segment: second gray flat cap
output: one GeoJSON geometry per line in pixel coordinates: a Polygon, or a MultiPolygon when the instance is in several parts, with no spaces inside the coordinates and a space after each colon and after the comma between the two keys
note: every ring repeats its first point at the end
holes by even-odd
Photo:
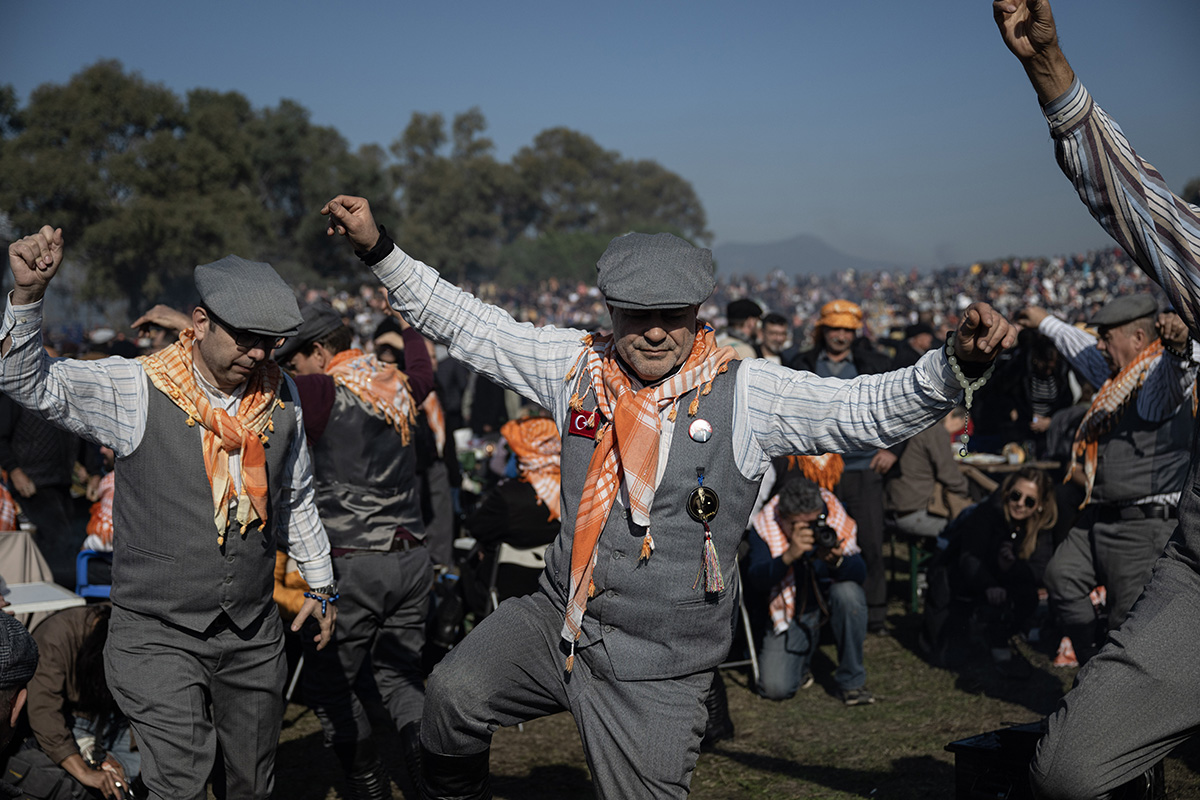
{"type": "Polygon", "coordinates": [[[1119,297],[1107,303],[1094,315],[1088,321],[1090,325],[1110,327],[1123,324],[1133,320],[1149,316],[1155,316],[1159,313],[1157,303],[1152,295],[1144,293],[1119,297]]]}
{"type": "Polygon", "coordinates": [[[696,247],[676,236],[666,233],[653,234],[631,233],[612,240],[597,264],[597,286],[611,305],[631,309],[660,309],[699,305],[709,296],[715,287],[711,250],[696,247]]]}

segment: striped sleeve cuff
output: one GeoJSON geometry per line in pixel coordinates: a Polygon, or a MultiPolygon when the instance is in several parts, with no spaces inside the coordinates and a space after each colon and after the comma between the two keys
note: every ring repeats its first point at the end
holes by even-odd
{"type": "Polygon", "coordinates": [[[1093,102],[1090,94],[1076,77],[1070,88],[1062,95],[1044,106],[1043,111],[1050,126],[1051,135],[1057,138],[1063,137],[1085,120],[1091,112],[1093,102]]]}

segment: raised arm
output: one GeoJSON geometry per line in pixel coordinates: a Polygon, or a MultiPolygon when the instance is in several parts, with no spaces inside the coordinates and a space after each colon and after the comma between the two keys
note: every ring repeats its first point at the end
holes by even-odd
{"type": "Polygon", "coordinates": [[[1056,26],[1047,0],[997,0],[993,5],[994,15],[1006,45],[1022,63],[1049,120],[1057,161],[1096,220],[1152,279],[1162,286],[1194,337],[1200,337],[1200,208],[1185,202],[1171,191],[1158,171],[1135,152],[1116,123],[1097,106],[1075,75],[1059,47],[1056,26]]]}
{"type": "Polygon", "coordinates": [[[112,448],[117,456],[127,455],[137,446],[144,431],[147,388],[144,373],[138,363],[118,357],[86,362],[49,358],[44,350],[42,336],[42,304],[46,289],[62,264],[64,249],[63,231],[45,226],[37,233],[23,238],[9,245],[9,262],[16,286],[9,297],[0,326],[0,391],[52,422],[84,438],[112,448]]]}
{"type": "Polygon", "coordinates": [[[554,412],[555,420],[563,421],[570,391],[566,391],[565,378],[581,352],[583,331],[517,323],[506,311],[483,302],[440,278],[435,270],[405,254],[380,232],[366,199],[342,195],[328,202],[320,211],[330,219],[326,233],[345,236],[389,291],[389,302],[421,334],[447,345],[451,356],[554,412]]]}

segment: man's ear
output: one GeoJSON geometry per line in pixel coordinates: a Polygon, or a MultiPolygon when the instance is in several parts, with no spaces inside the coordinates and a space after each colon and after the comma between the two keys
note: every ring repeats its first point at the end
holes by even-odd
{"type": "Polygon", "coordinates": [[[10,725],[15,728],[20,713],[25,703],[27,696],[27,690],[23,686],[15,696],[12,705],[10,716],[10,725]]]}
{"type": "Polygon", "coordinates": [[[204,308],[200,306],[196,306],[192,312],[192,324],[197,340],[202,340],[211,324],[207,313],[204,308]]]}

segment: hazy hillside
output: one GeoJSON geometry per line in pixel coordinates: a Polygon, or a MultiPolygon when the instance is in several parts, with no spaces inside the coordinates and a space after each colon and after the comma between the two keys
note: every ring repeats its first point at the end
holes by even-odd
{"type": "Polygon", "coordinates": [[[719,276],[744,275],[764,275],[776,269],[782,270],[786,275],[803,274],[824,274],[851,269],[862,271],[875,271],[906,268],[901,265],[859,258],[837,251],[815,236],[803,234],[780,242],[760,244],[729,243],[716,246],[713,250],[719,276]]]}

